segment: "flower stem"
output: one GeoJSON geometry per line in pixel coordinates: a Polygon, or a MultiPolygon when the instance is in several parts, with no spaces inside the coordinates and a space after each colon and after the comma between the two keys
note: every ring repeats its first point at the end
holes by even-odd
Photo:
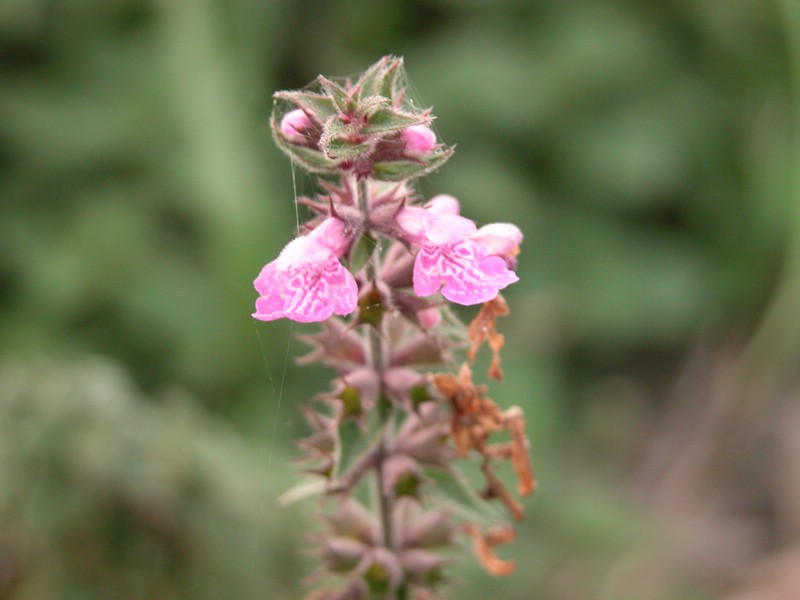
{"type": "MultiPolygon", "coordinates": [[[[368,325],[367,338],[369,360],[371,368],[376,372],[381,381],[377,406],[381,432],[381,438],[379,442],[376,461],[377,507],[382,533],[381,537],[386,548],[390,549],[394,546],[391,515],[393,502],[391,496],[385,491],[383,472],[383,464],[388,455],[389,439],[392,430],[393,412],[391,404],[384,396],[382,380],[385,369],[384,337],[381,330],[382,323],[376,326],[368,325]]],[[[359,209],[364,217],[365,223],[368,223],[370,204],[369,199],[368,182],[367,178],[358,178],[356,182],[359,209]]],[[[379,270],[379,255],[375,248],[366,265],[367,285],[374,285],[377,279],[379,270]]]]}

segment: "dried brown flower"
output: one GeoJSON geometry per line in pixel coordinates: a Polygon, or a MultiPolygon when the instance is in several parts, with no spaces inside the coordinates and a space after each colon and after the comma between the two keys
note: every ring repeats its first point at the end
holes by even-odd
{"type": "Polygon", "coordinates": [[[467,331],[471,346],[467,352],[470,363],[474,364],[477,352],[483,343],[487,342],[493,353],[493,357],[488,372],[489,376],[499,381],[503,381],[503,372],[500,366],[500,352],[505,342],[504,336],[497,331],[496,319],[500,316],[507,316],[510,311],[502,295],[498,294],[494,299],[483,304],[479,312],[470,323],[467,331]]]}
{"type": "Polygon", "coordinates": [[[515,569],[516,565],[515,561],[504,561],[495,554],[491,547],[510,542],[515,539],[515,534],[513,529],[501,527],[494,528],[484,533],[475,524],[467,524],[465,530],[472,540],[474,552],[479,561],[492,576],[505,576],[511,574],[515,569]]]}
{"type": "Polygon", "coordinates": [[[452,409],[451,436],[459,455],[465,457],[471,449],[484,456],[482,470],[487,480],[487,488],[482,495],[487,498],[498,498],[508,507],[515,519],[520,520],[523,515],[522,507],[507,490],[501,480],[494,474],[492,459],[511,460],[518,478],[518,488],[520,495],[529,495],[536,487],[529,455],[529,443],[525,434],[525,424],[521,409],[513,407],[504,412],[486,394],[486,385],[474,386],[472,379],[472,373],[468,364],[464,362],[457,377],[449,374],[434,374],[433,380],[436,387],[449,401],[452,409]],[[491,435],[500,432],[507,432],[511,437],[511,441],[490,444],[489,439],[491,435]]]}

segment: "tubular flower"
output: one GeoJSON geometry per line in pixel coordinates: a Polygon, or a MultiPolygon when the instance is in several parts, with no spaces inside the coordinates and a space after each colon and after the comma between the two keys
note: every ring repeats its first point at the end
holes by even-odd
{"type": "Polygon", "coordinates": [[[344,315],[354,312],[357,302],[358,289],[354,277],[338,260],[346,251],[350,240],[345,235],[345,224],[337,218],[329,217],[309,234],[295,239],[284,248],[277,259],[267,264],[254,281],[254,285],[260,296],[256,301],[256,310],[253,316],[259,320],[268,321],[284,317],[300,322],[313,322],[324,321],[333,314],[344,315]]]}
{"type": "Polygon", "coordinates": [[[496,232],[492,232],[492,243],[486,243],[486,238],[471,220],[449,212],[441,212],[427,208],[409,207],[401,210],[397,216],[398,223],[420,247],[415,260],[413,275],[413,291],[419,296],[429,296],[441,290],[444,297],[453,302],[464,305],[480,304],[496,297],[499,290],[517,281],[518,277],[510,270],[504,257],[516,247],[521,239],[521,232],[517,240],[518,228],[511,226],[514,230],[501,229],[502,244],[496,240],[496,232]]]}

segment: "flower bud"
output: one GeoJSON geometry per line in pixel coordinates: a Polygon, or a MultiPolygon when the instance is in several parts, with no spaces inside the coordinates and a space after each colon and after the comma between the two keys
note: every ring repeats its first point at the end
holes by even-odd
{"type": "Polygon", "coordinates": [[[408,153],[414,155],[424,155],[430,153],[436,145],[436,137],[434,132],[428,127],[424,125],[414,125],[403,130],[400,135],[403,142],[408,153]]]}
{"type": "Polygon", "coordinates": [[[416,316],[421,327],[428,329],[436,327],[441,321],[441,315],[440,308],[436,306],[433,306],[417,311],[416,316]]]}
{"type": "Polygon", "coordinates": [[[304,132],[312,126],[312,122],[304,111],[298,108],[291,111],[284,115],[281,121],[280,126],[281,131],[287,139],[295,143],[303,143],[306,138],[304,132]]]}

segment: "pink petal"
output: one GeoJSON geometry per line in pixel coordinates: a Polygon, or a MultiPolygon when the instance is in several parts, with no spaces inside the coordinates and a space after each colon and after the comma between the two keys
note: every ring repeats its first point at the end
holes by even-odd
{"type": "Polygon", "coordinates": [[[322,262],[328,260],[332,255],[337,258],[341,256],[347,251],[351,240],[345,233],[345,224],[340,220],[330,216],[308,234],[297,238],[285,246],[278,258],[278,266],[283,269],[298,265],[322,262]]]}
{"type": "Polygon", "coordinates": [[[299,322],[323,321],[333,314],[344,315],[354,312],[357,302],[357,285],[353,276],[337,259],[347,250],[350,242],[344,223],[338,219],[331,217],[326,219],[309,234],[295,239],[282,250],[277,259],[266,265],[253,283],[260,296],[256,302],[255,318],[266,321],[286,317],[299,322]]]}
{"type": "Polygon", "coordinates": [[[500,257],[485,256],[484,250],[476,243],[466,238],[451,244],[437,245],[428,243],[422,246],[417,256],[414,267],[414,292],[420,296],[426,296],[436,293],[440,288],[445,298],[458,304],[469,305],[482,303],[495,298],[499,290],[517,281],[518,277],[506,267],[505,261],[500,257]]]}
{"type": "Polygon", "coordinates": [[[395,219],[397,223],[407,234],[410,242],[418,244],[422,242],[423,238],[422,218],[425,213],[425,209],[418,207],[411,206],[400,209],[397,213],[395,219]]]}
{"type": "Polygon", "coordinates": [[[428,242],[435,244],[447,244],[456,242],[469,236],[476,231],[476,225],[470,220],[462,216],[450,214],[437,214],[425,211],[421,219],[424,235],[428,242]]]}
{"type": "Polygon", "coordinates": [[[256,312],[252,315],[259,320],[268,321],[284,317],[300,322],[312,322],[323,321],[333,314],[344,315],[354,312],[357,302],[357,285],[352,274],[331,254],[328,260],[318,263],[280,268],[277,260],[265,266],[254,283],[261,296],[256,301],[256,312]]]}
{"type": "Polygon", "coordinates": [[[479,228],[470,238],[482,245],[486,250],[488,255],[505,256],[510,256],[514,254],[521,243],[523,239],[523,234],[517,226],[509,223],[494,223],[479,228]]]}
{"type": "Polygon", "coordinates": [[[328,217],[311,232],[308,237],[329,249],[338,257],[343,256],[346,252],[350,245],[351,241],[350,237],[346,234],[346,227],[343,221],[334,217],[328,217]]]}
{"type": "Polygon", "coordinates": [[[439,194],[430,199],[425,205],[425,208],[431,212],[437,214],[452,214],[457,215],[460,211],[460,204],[456,197],[446,194],[439,194]]]}
{"type": "Polygon", "coordinates": [[[333,255],[332,251],[320,243],[309,234],[295,239],[285,246],[275,261],[278,268],[285,270],[295,267],[328,261],[333,255]]]}
{"type": "Polygon", "coordinates": [[[411,243],[420,244],[425,237],[425,219],[433,220],[433,224],[427,222],[427,227],[437,230],[436,217],[446,215],[458,215],[460,208],[459,201],[454,197],[443,193],[432,198],[424,207],[410,206],[402,208],[395,217],[397,223],[408,235],[408,239],[411,243]]]}

